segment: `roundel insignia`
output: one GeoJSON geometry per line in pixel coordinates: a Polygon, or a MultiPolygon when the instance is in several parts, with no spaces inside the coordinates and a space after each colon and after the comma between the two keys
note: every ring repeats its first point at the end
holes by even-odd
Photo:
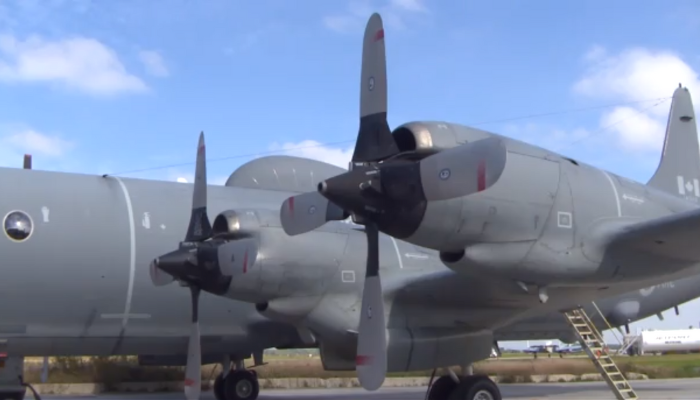
{"type": "Polygon", "coordinates": [[[3,227],[5,235],[11,240],[15,242],[22,242],[30,238],[33,232],[33,222],[30,216],[26,212],[19,210],[15,210],[10,212],[3,218],[3,227]]]}
{"type": "Polygon", "coordinates": [[[371,92],[373,90],[375,85],[375,81],[374,77],[370,76],[368,80],[368,88],[371,92]]]}
{"type": "Polygon", "coordinates": [[[451,173],[450,169],[446,168],[444,169],[442,169],[439,173],[439,178],[442,180],[446,180],[450,178],[451,173]]]}
{"type": "Polygon", "coordinates": [[[316,211],[316,206],[312,205],[311,205],[308,210],[308,212],[310,215],[315,213],[316,211]]]}

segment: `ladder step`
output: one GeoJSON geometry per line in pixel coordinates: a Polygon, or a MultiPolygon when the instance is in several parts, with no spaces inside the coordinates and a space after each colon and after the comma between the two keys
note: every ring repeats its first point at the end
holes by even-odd
{"type": "Polygon", "coordinates": [[[618,399],[623,399],[638,400],[638,397],[622,372],[618,368],[607,349],[604,339],[584,310],[582,308],[563,313],[564,314],[573,330],[578,334],[579,342],[591,361],[596,365],[611,391],[613,391],[618,399]]]}

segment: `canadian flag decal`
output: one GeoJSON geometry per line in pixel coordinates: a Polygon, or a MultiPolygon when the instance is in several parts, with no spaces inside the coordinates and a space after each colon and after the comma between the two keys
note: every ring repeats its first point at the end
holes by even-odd
{"type": "Polygon", "coordinates": [[[700,183],[698,179],[691,179],[693,180],[686,179],[682,176],[677,176],[678,190],[681,195],[693,195],[700,198],[700,183]]]}

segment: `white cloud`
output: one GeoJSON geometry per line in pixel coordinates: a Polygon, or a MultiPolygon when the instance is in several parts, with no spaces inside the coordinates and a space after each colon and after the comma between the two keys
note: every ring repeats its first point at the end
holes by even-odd
{"type": "Polygon", "coordinates": [[[379,12],[385,24],[395,29],[401,29],[405,27],[405,20],[410,14],[422,13],[428,11],[423,0],[390,0],[382,6],[376,6],[372,0],[351,0],[344,12],[328,15],[323,17],[322,22],[327,28],[337,32],[346,33],[351,32],[353,33],[362,31],[367,20],[373,12],[379,12]]]}
{"type": "Polygon", "coordinates": [[[421,0],[390,0],[390,4],[395,8],[409,11],[424,11],[426,10],[425,6],[421,0]]]}
{"type": "MultiPolygon", "coordinates": [[[[637,151],[638,150],[655,150],[660,148],[665,132],[665,120],[660,118],[656,118],[649,113],[645,113],[631,107],[624,106],[616,108],[602,116],[601,123],[602,127],[610,127],[609,129],[617,134],[621,145],[627,150],[637,151]]],[[[668,111],[668,107],[663,109],[668,111]]]]}
{"type": "Polygon", "coordinates": [[[22,40],[12,35],[4,34],[0,36],[0,81],[12,83],[25,83],[34,82],[56,84],[85,93],[102,96],[133,92],[145,92],[148,88],[139,78],[129,73],[121,62],[115,51],[95,39],[80,37],[74,37],[53,41],[34,35],[22,40]]]}
{"type": "Polygon", "coordinates": [[[0,139],[0,145],[7,146],[15,151],[37,155],[56,157],[62,156],[73,147],[73,143],[62,139],[56,136],[51,136],[43,134],[31,129],[24,129],[20,131],[12,133],[0,139]]]}
{"type": "MultiPolygon", "coordinates": [[[[583,57],[587,67],[583,77],[574,84],[574,92],[580,95],[623,102],[631,102],[650,99],[670,97],[680,82],[700,99],[700,78],[697,71],[677,54],[671,51],[636,48],[627,49],[617,54],[611,54],[605,49],[596,45],[583,57]]],[[[616,133],[621,146],[627,150],[636,151],[658,150],[662,144],[670,103],[668,101],[656,106],[654,102],[631,106],[621,106],[603,114],[600,127],[616,133]]],[[[696,111],[700,101],[695,101],[696,111]]]]}
{"type": "Polygon", "coordinates": [[[139,51],[139,57],[145,68],[147,72],[151,75],[158,77],[165,77],[169,76],[169,71],[162,57],[158,52],[154,51],[139,51]]]}
{"type": "Polygon", "coordinates": [[[354,149],[354,144],[350,147],[344,149],[335,147],[325,146],[319,142],[312,140],[306,140],[296,143],[287,143],[279,144],[275,143],[269,148],[273,151],[279,151],[284,154],[318,160],[324,162],[347,169],[350,160],[354,149]]]}
{"type": "MultiPolygon", "coordinates": [[[[155,173],[144,175],[139,175],[135,177],[171,181],[182,183],[194,183],[194,172],[183,172],[181,169],[171,168],[165,171],[153,172],[155,173]]],[[[207,179],[207,183],[210,185],[224,185],[229,176],[224,176],[208,174],[207,179]]],[[[194,170],[194,163],[191,168],[194,170]]]]}

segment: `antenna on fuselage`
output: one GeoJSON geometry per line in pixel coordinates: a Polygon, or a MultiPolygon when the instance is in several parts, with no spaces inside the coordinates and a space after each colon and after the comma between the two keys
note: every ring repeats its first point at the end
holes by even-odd
{"type": "Polygon", "coordinates": [[[23,169],[32,169],[32,156],[29,154],[25,154],[24,157],[23,165],[23,169]]]}

